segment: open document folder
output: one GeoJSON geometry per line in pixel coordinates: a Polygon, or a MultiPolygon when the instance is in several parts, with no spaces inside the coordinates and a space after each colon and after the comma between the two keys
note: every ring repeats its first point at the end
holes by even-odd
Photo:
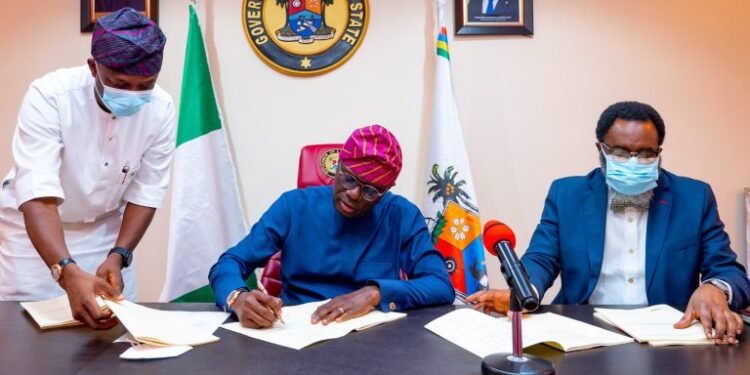
{"type": "MultiPolygon", "coordinates": [[[[429,330],[468,351],[482,358],[495,353],[512,353],[512,327],[511,320],[505,316],[493,317],[469,308],[459,308],[432,321],[424,327],[429,330]]],[[[523,345],[527,347],[542,343],[566,352],[586,349],[603,346],[610,346],[634,342],[631,338],[576,320],[552,313],[524,315],[522,331],[523,345]]]]}
{"type": "MultiPolygon", "coordinates": [[[[45,301],[29,302],[21,302],[20,304],[30,315],[41,329],[49,329],[82,325],[83,323],[73,318],[67,295],[63,295],[45,301]]],[[[101,298],[97,298],[100,308],[104,309],[108,309],[101,298]]]]}
{"type": "Polygon", "coordinates": [[[318,307],[330,301],[329,300],[315,302],[283,308],[283,317],[285,325],[277,321],[272,327],[259,329],[246,328],[241,326],[239,322],[228,323],[221,326],[225,329],[257,339],[278,345],[298,350],[320,341],[343,337],[352,331],[360,331],[384,323],[396,320],[405,317],[405,313],[390,312],[386,313],[377,310],[373,310],[363,316],[342,322],[333,322],[323,326],[322,323],[314,324],[310,322],[312,315],[318,307]]]}
{"type": "Polygon", "coordinates": [[[653,346],[682,345],[714,345],[713,340],[706,338],[702,325],[697,321],[687,328],[683,329],[677,329],[672,326],[682,318],[683,313],[667,305],[655,305],[648,307],[628,310],[624,309],[595,308],[594,316],[611,325],[620,329],[641,343],[647,342],[653,346]]]}
{"type": "MultiPolygon", "coordinates": [[[[183,345],[159,346],[144,344],[137,340],[128,332],[114,341],[114,343],[130,343],[131,347],[121,354],[119,358],[131,360],[141,360],[177,357],[192,349],[192,347],[183,345]]],[[[213,334],[220,325],[228,318],[230,314],[226,312],[216,311],[191,311],[159,310],[171,320],[177,320],[193,327],[207,335],[213,334]]]]}
{"type": "Polygon", "coordinates": [[[120,301],[105,300],[104,302],[125,327],[135,340],[141,343],[156,346],[195,346],[214,342],[220,340],[217,336],[201,330],[173,316],[169,311],[158,310],[139,305],[126,300],[120,301]]]}

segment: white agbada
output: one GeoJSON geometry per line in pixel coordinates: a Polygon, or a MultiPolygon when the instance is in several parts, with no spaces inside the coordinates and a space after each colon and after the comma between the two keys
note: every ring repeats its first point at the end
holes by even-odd
{"type": "MultiPolygon", "coordinates": [[[[0,300],[40,300],[60,295],[64,292],[52,279],[48,268],[32,245],[26,232],[22,214],[17,208],[24,202],[38,197],[56,197],[60,203],[58,208],[63,225],[65,241],[71,255],[84,270],[93,274],[114,245],[119,231],[126,202],[154,208],[161,207],[169,179],[168,168],[175,145],[175,108],[171,97],[158,86],[154,88],[151,101],[133,116],[115,117],[101,109],[95,99],[94,87],[95,81],[87,65],[75,68],[62,69],[48,74],[32,83],[21,105],[13,145],[14,164],[6,177],[0,181],[0,300]]],[[[132,266],[124,270],[125,296],[135,300],[135,274],[132,266]]]]}

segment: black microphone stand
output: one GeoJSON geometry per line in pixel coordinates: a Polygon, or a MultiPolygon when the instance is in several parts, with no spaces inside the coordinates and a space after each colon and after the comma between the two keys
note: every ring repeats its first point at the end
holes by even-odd
{"type": "Polygon", "coordinates": [[[550,375],[555,374],[554,368],[549,361],[533,356],[523,354],[522,333],[522,305],[517,296],[513,287],[511,285],[510,290],[510,309],[512,324],[513,353],[498,353],[489,355],[482,360],[482,374],[487,375],[550,375]]]}

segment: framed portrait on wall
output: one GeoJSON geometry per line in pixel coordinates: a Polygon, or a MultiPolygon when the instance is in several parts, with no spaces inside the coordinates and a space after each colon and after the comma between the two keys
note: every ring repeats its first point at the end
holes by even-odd
{"type": "Polygon", "coordinates": [[[130,7],[142,13],[158,24],[158,0],[81,0],[81,32],[91,32],[97,19],[108,14],[116,11],[124,7],[130,7]]]}
{"type": "Polygon", "coordinates": [[[533,35],[533,0],[455,0],[455,35],[520,35],[529,36],[533,35]]]}

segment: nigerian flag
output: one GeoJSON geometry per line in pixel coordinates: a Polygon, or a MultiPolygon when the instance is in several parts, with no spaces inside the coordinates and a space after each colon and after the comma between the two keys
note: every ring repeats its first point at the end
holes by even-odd
{"type": "MultiPolygon", "coordinates": [[[[226,134],[222,128],[222,120],[211,79],[202,33],[195,9],[191,3],[189,7],[189,25],[181,94],[174,167],[166,281],[160,297],[160,301],[195,302],[214,302],[214,296],[208,284],[209,269],[224,251],[235,244],[245,235],[247,226],[239,197],[237,181],[226,134]]],[[[250,285],[255,286],[255,278],[251,275],[250,285]]]]}
{"type": "Polygon", "coordinates": [[[447,0],[437,0],[438,18],[438,35],[437,40],[434,97],[426,170],[427,178],[421,210],[427,221],[435,247],[444,257],[458,301],[462,301],[468,295],[488,287],[484,249],[482,243],[482,230],[470,167],[453,92],[450,65],[450,55],[444,17],[444,10],[447,0]]]}

